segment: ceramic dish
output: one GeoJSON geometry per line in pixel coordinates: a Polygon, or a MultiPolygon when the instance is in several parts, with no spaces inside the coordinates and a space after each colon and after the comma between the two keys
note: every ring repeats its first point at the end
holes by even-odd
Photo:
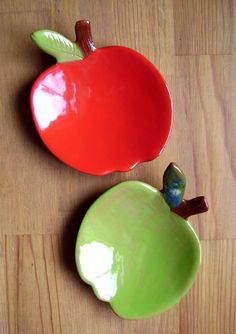
{"type": "Polygon", "coordinates": [[[76,262],[79,274],[84,281],[91,285],[96,296],[103,301],[109,302],[113,310],[120,316],[127,319],[134,319],[152,316],[161,313],[176,304],[186,293],[193,283],[199,268],[201,256],[199,239],[186,218],[191,215],[207,211],[207,204],[204,197],[198,197],[189,201],[183,200],[183,195],[185,187],[185,178],[180,169],[174,164],[170,164],[164,175],[163,182],[163,188],[161,192],[149,185],[138,181],[129,181],[118,184],[99,197],[90,208],[84,218],[79,231],[76,244],[76,262]]]}
{"type": "Polygon", "coordinates": [[[151,160],[159,156],[167,142],[172,122],[172,104],[169,92],[164,80],[158,71],[145,57],[133,50],[125,47],[115,46],[96,48],[92,40],[89,21],[83,21],[76,22],[76,42],[74,43],[58,33],[48,30],[39,30],[32,34],[33,41],[43,50],[56,58],[57,63],[41,74],[34,83],[31,94],[31,108],[35,124],[40,136],[50,151],[62,161],[72,167],[83,172],[96,175],[103,175],[115,171],[128,171],[140,162],[151,160]]]}

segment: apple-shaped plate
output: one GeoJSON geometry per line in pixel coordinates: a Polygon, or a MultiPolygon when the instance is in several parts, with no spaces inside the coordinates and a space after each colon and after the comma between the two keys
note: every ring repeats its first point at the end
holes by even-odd
{"type": "Polygon", "coordinates": [[[76,43],[72,42],[60,34],[50,30],[40,30],[31,34],[32,40],[43,50],[56,58],[57,63],[45,71],[38,77],[33,85],[31,93],[31,108],[35,124],[40,137],[51,152],[66,164],[82,172],[97,175],[102,175],[117,171],[128,171],[141,162],[151,160],[159,156],[166,144],[170,132],[172,121],[172,102],[166,83],[158,71],[147,59],[137,52],[127,47],[115,46],[96,48],[92,40],[89,21],[82,20],[77,22],[75,27],[76,35],[76,43]]]}
{"type": "Polygon", "coordinates": [[[171,163],[164,173],[163,182],[163,189],[159,191],[150,185],[137,181],[128,181],[120,183],[104,193],[94,202],[85,215],[79,230],[76,243],[75,258],[78,271],[82,279],[92,287],[95,294],[100,300],[108,302],[117,315],[126,319],[137,319],[160,314],[174,305],[185,295],[195,280],[199,268],[201,256],[199,240],[194,230],[186,219],[191,215],[207,211],[208,207],[205,198],[201,196],[190,200],[184,200],[183,196],[185,188],[185,177],[177,165],[171,163]]]}

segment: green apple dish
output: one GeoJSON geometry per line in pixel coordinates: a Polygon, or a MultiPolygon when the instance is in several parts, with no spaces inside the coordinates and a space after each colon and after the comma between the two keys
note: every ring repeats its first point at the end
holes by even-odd
{"type": "Polygon", "coordinates": [[[103,301],[109,302],[113,310],[121,317],[128,319],[137,319],[159,314],[176,304],[187,292],[195,280],[201,260],[201,250],[199,240],[194,230],[186,219],[191,215],[207,211],[208,207],[204,197],[198,197],[188,201],[183,199],[186,181],[184,175],[177,165],[171,163],[165,171],[163,179],[163,189],[160,191],[145,183],[137,181],[129,181],[120,183],[107,191],[96,200],[87,212],[80,227],[76,243],[76,265],[81,278],[92,287],[96,296],[103,301]]]}

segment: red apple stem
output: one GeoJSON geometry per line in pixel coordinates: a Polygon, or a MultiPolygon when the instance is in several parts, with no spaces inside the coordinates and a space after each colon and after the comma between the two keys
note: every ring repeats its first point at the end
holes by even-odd
{"type": "Polygon", "coordinates": [[[208,211],[208,204],[204,196],[200,196],[190,200],[183,200],[179,206],[175,208],[172,208],[171,211],[172,211],[183,218],[186,219],[191,216],[194,215],[202,213],[208,211]]]}
{"type": "Polygon", "coordinates": [[[85,57],[90,53],[95,51],[96,49],[95,45],[92,39],[91,29],[90,22],[87,20],[80,20],[76,22],[75,27],[76,38],[76,42],[82,51],[85,57]]]}

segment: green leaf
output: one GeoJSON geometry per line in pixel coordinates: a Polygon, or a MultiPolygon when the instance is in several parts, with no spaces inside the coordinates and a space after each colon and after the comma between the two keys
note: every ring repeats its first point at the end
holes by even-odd
{"type": "Polygon", "coordinates": [[[49,30],[39,30],[31,34],[31,37],[35,44],[45,52],[50,55],[56,58],[58,62],[64,62],[76,60],[81,60],[84,58],[82,53],[80,49],[77,44],[72,42],[68,39],[62,35],[56,32],[49,30]]]}

